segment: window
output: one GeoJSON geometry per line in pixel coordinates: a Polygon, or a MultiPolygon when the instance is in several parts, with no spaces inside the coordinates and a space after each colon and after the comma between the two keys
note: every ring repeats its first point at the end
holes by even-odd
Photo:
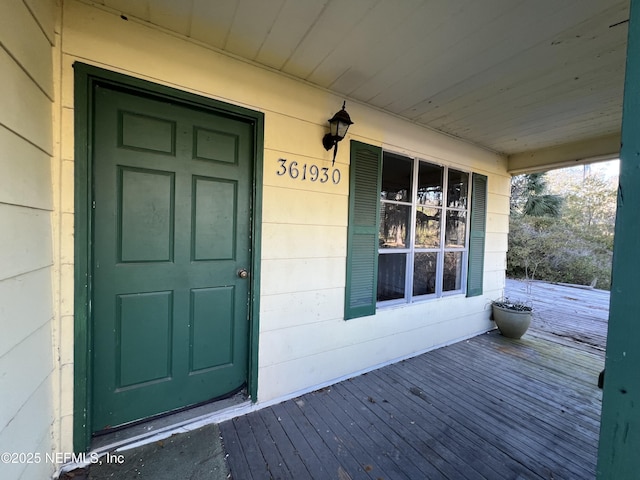
{"type": "Polygon", "coordinates": [[[438,297],[450,293],[463,293],[465,289],[468,225],[469,173],[388,152],[383,152],[380,203],[377,302],[406,302],[421,298],[438,297]]]}
{"type": "Polygon", "coordinates": [[[349,214],[345,300],[345,319],[375,314],[377,304],[405,303],[457,293],[469,296],[481,295],[483,285],[487,182],[487,177],[388,152],[383,153],[381,148],[352,140],[350,162],[349,214]]]}

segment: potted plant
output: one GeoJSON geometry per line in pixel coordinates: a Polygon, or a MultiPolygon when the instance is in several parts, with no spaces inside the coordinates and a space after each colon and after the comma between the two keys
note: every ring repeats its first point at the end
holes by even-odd
{"type": "Polygon", "coordinates": [[[502,335],[511,338],[519,339],[527,330],[531,323],[533,308],[531,306],[519,301],[511,301],[507,298],[500,300],[492,301],[492,315],[495,322],[502,335]]]}

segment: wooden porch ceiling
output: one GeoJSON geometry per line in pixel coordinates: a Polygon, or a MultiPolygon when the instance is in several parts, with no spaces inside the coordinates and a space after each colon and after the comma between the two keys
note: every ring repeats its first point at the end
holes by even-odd
{"type": "Polygon", "coordinates": [[[629,0],[317,0],[91,0],[107,9],[163,28],[220,50],[335,92],[341,98],[361,102],[510,157],[510,169],[515,172],[591,158],[616,158],[619,148],[629,0]]]}
{"type": "MultiPolygon", "coordinates": [[[[246,479],[272,478],[363,479],[580,479],[595,478],[602,392],[597,387],[598,375],[604,365],[604,348],[608,311],[608,293],[538,283],[532,290],[536,312],[531,328],[521,340],[506,339],[494,331],[363,375],[274,406],[219,424],[232,477],[246,479]]],[[[514,298],[527,298],[522,285],[509,281],[506,293],[514,298]]]]}

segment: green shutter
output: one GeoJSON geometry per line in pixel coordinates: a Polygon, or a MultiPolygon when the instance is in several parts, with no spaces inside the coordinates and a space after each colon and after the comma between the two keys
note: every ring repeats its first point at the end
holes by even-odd
{"type": "Polygon", "coordinates": [[[375,314],[377,287],[378,249],[378,225],[380,208],[381,168],[382,149],[352,140],[350,154],[350,178],[348,231],[345,306],[345,320],[375,314]]]}
{"type": "Polygon", "coordinates": [[[484,255],[485,250],[487,195],[487,176],[474,173],[472,177],[471,211],[470,226],[469,252],[467,284],[467,297],[482,295],[483,291],[484,255]]]}

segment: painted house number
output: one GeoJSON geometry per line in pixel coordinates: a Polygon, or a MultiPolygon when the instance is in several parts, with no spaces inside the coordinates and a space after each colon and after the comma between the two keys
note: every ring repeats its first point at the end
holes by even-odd
{"type": "Polygon", "coordinates": [[[277,176],[283,176],[287,174],[287,172],[292,179],[298,179],[302,181],[308,180],[314,182],[327,183],[331,178],[332,184],[339,184],[341,179],[341,173],[339,169],[335,168],[331,170],[327,167],[319,167],[314,164],[304,164],[300,165],[297,161],[291,161],[282,158],[278,160],[279,165],[280,165],[276,172],[277,176]]]}

